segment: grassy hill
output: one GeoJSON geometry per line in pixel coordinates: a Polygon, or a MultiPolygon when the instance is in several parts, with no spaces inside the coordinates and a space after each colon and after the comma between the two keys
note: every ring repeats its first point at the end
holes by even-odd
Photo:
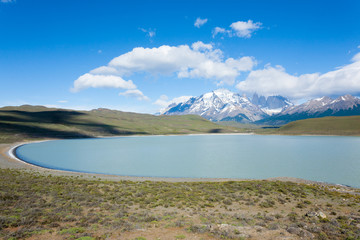
{"type": "Polygon", "coordinates": [[[298,135],[306,134],[317,135],[335,135],[360,136],[360,116],[348,116],[344,117],[328,117],[309,119],[292,122],[279,128],[280,129],[269,130],[269,132],[281,134],[298,135]]]}
{"type": "Polygon", "coordinates": [[[150,135],[167,134],[213,133],[226,132],[237,132],[241,130],[231,127],[218,125],[195,115],[179,116],[156,116],[148,114],[143,114],[124,112],[106,109],[99,109],[88,111],[78,111],[62,109],[48,108],[41,106],[36,106],[24,105],[19,107],[8,107],[0,108],[0,143],[20,141],[27,139],[62,138],[83,138],[99,136],[131,135],[136,134],[150,135]]]}

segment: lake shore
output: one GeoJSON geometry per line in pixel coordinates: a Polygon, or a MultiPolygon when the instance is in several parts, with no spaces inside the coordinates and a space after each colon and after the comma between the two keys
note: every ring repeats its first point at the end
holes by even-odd
{"type": "MultiPolygon", "coordinates": [[[[8,144],[0,144],[0,168],[5,168],[39,172],[41,174],[57,176],[80,177],[84,179],[98,179],[110,181],[146,181],[169,182],[215,182],[238,181],[248,181],[257,180],[276,181],[291,182],[305,184],[313,184],[323,186],[331,187],[333,186],[336,191],[345,192],[354,192],[350,189],[356,189],[356,188],[339,184],[315,181],[292,177],[276,177],[264,179],[232,178],[181,178],[159,177],[151,177],[129,176],[113,175],[81,172],[60,170],[47,168],[28,163],[18,158],[15,153],[16,148],[22,145],[32,143],[47,141],[52,141],[50,140],[41,140],[39,141],[27,141],[8,144]]],[[[200,134],[203,135],[251,135],[253,134],[234,133],[236,134],[229,133],[231,134],[200,134]]],[[[198,134],[189,134],[193,136],[198,134]]]]}
{"type": "Polygon", "coordinates": [[[55,239],[92,237],[88,239],[141,239],[154,239],[154,236],[166,239],[207,239],[212,240],[228,238],[228,239],[328,239],[322,236],[337,236],[332,239],[344,239],[354,233],[360,225],[359,207],[360,189],[301,179],[284,177],[261,180],[257,179],[172,178],[134,177],[63,171],[44,168],[30,164],[16,158],[13,152],[16,147],[36,141],[28,141],[9,144],[0,144],[0,167],[3,203],[2,210],[6,224],[0,231],[0,237],[15,236],[22,239],[55,239]]]}

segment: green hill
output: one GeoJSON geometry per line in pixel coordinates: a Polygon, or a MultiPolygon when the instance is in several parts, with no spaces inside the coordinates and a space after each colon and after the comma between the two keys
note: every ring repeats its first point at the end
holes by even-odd
{"type": "Polygon", "coordinates": [[[272,131],[273,132],[281,134],[298,135],[306,134],[315,135],[335,135],[360,136],[360,116],[348,116],[344,117],[328,117],[309,119],[292,122],[272,131]]]}
{"type": "Polygon", "coordinates": [[[170,134],[177,134],[235,132],[242,131],[235,128],[218,125],[195,115],[179,116],[156,116],[148,114],[143,114],[124,112],[106,109],[99,109],[88,111],[78,111],[62,109],[48,108],[41,106],[36,106],[25,105],[18,107],[8,107],[0,108],[0,143],[20,141],[27,139],[62,138],[83,138],[101,136],[132,135],[135,134],[149,135],[170,134]]]}

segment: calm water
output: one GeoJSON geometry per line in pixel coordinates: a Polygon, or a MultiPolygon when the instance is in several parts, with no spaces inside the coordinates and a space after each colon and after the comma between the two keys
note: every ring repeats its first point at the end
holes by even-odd
{"type": "Polygon", "coordinates": [[[212,178],[246,178],[259,179],[284,176],[301,178],[360,187],[360,137],[304,136],[269,136],[247,135],[197,135],[195,136],[165,136],[125,137],[98,139],[62,140],[28,144],[18,148],[16,152],[19,158],[27,162],[49,168],[85,172],[123,175],[130,176],[173,177],[212,178]]]}

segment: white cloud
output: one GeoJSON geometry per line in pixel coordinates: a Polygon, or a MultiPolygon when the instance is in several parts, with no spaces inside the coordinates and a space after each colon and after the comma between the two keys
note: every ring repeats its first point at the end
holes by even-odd
{"type": "Polygon", "coordinates": [[[317,73],[307,74],[303,74],[299,76],[295,76],[287,73],[283,67],[279,66],[274,67],[270,66],[267,66],[263,69],[250,72],[246,80],[239,83],[236,87],[241,91],[251,93],[256,92],[265,95],[271,95],[278,94],[290,97],[290,98],[297,99],[323,96],[325,95],[348,94],[358,94],[360,91],[360,52],[353,57],[353,62],[337,69],[323,74],[317,73]]]}
{"type": "Polygon", "coordinates": [[[158,105],[162,107],[166,107],[170,104],[168,100],[168,96],[164,95],[162,95],[152,104],[158,105]]]}
{"type": "Polygon", "coordinates": [[[119,93],[119,95],[120,95],[128,97],[133,97],[139,99],[137,100],[142,100],[149,101],[150,99],[146,96],[139,90],[137,89],[132,89],[128,90],[124,92],[119,93]]]}
{"type": "Polygon", "coordinates": [[[164,95],[162,95],[152,104],[158,105],[162,107],[166,107],[173,103],[178,104],[182,102],[186,102],[187,101],[194,96],[183,96],[175,98],[171,100],[168,99],[168,96],[164,95]]]}
{"type": "Polygon", "coordinates": [[[9,3],[16,2],[16,0],[0,0],[1,3],[9,3]]]}
{"type": "Polygon", "coordinates": [[[237,77],[243,72],[249,71],[256,65],[256,61],[252,57],[230,58],[225,59],[221,50],[214,48],[212,44],[206,44],[200,41],[192,44],[191,48],[189,45],[172,46],[164,45],[157,48],[145,48],[141,47],[135,48],[131,51],[112,59],[108,65],[99,67],[94,69],[75,80],[71,91],[76,92],[88,88],[117,88],[134,91],[126,92],[120,95],[139,94],[137,87],[131,80],[124,80],[125,77],[138,73],[146,73],[154,75],[166,75],[168,76],[175,75],[179,78],[200,78],[211,79],[218,85],[224,84],[233,85],[237,77]]]}
{"type": "Polygon", "coordinates": [[[159,111],[161,114],[165,112],[167,107],[172,104],[179,104],[179,103],[188,101],[189,99],[193,97],[194,96],[183,96],[175,98],[171,100],[169,100],[168,96],[164,95],[161,95],[153,104],[160,106],[162,108],[159,111]]]}
{"type": "Polygon", "coordinates": [[[66,100],[60,100],[56,102],[60,103],[68,103],[68,101],[66,100]]]}
{"type": "Polygon", "coordinates": [[[212,50],[213,48],[212,44],[204,44],[203,42],[199,41],[194,43],[193,42],[192,46],[191,46],[193,50],[197,51],[201,51],[212,50]]]}
{"type": "Polygon", "coordinates": [[[202,19],[199,17],[198,17],[195,22],[194,25],[195,27],[199,28],[205,24],[206,22],[207,24],[208,19],[202,19]]]}
{"type": "Polygon", "coordinates": [[[354,62],[360,61],[360,52],[356,54],[352,59],[353,63],[354,62]]]}
{"type": "Polygon", "coordinates": [[[255,23],[251,20],[246,21],[248,22],[241,21],[235,22],[230,25],[230,26],[234,32],[235,32],[236,36],[244,38],[250,38],[252,33],[257,30],[261,27],[262,23],[258,22],[255,23]]]}
{"type": "Polygon", "coordinates": [[[219,27],[215,27],[212,33],[212,35],[213,39],[216,35],[220,33],[225,33],[229,31],[224,28],[219,27]]]}
{"type": "Polygon", "coordinates": [[[188,45],[172,46],[164,45],[157,48],[143,48],[141,47],[135,48],[131,51],[113,59],[108,66],[99,68],[92,71],[105,73],[108,70],[110,75],[116,69],[117,74],[121,76],[128,75],[138,72],[146,72],[155,75],[161,74],[164,75],[170,75],[174,73],[180,78],[200,78],[213,79],[219,84],[225,83],[231,85],[234,83],[235,79],[239,76],[241,71],[250,71],[257,62],[250,57],[245,57],[229,61],[223,59],[222,51],[218,49],[213,49],[212,44],[205,44],[201,42],[196,42],[190,48],[188,45]],[[236,66],[232,63],[236,61],[236,66]]]}
{"type": "Polygon", "coordinates": [[[251,20],[246,21],[248,22],[243,21],[239,21],[235,22],[230,25],[230,29],[228,30],[224,28],[219,27],[215,27],[212,33],[213,38],[218,34],[226,34],[230,37],[235,36],[243,38],[250,38],[253,32],[261,28],[262,23],[258,22],[255,23],[251,20]]]}
{"type": "Polygon", "coordinates": [[[112,75],[95,75],[90,73],[86,73],[78,78],[78,79],[74,81],[74,85],[72,89],[70,90],[73,92],[77,92],[84,89],[89,88],[112,88],[131,89],[135,89],[136,85],[130,80],[127,81],[118,76],[112,75]]]}
{"type": "Polygon", "coordinates": [[[147,33],[147,35],[150,39],[156,35],[156,34],[155,30],[150,30],[152,29],[147,30],[143,28],[140,28],[138,29],[145,33],[147,33]]]}

